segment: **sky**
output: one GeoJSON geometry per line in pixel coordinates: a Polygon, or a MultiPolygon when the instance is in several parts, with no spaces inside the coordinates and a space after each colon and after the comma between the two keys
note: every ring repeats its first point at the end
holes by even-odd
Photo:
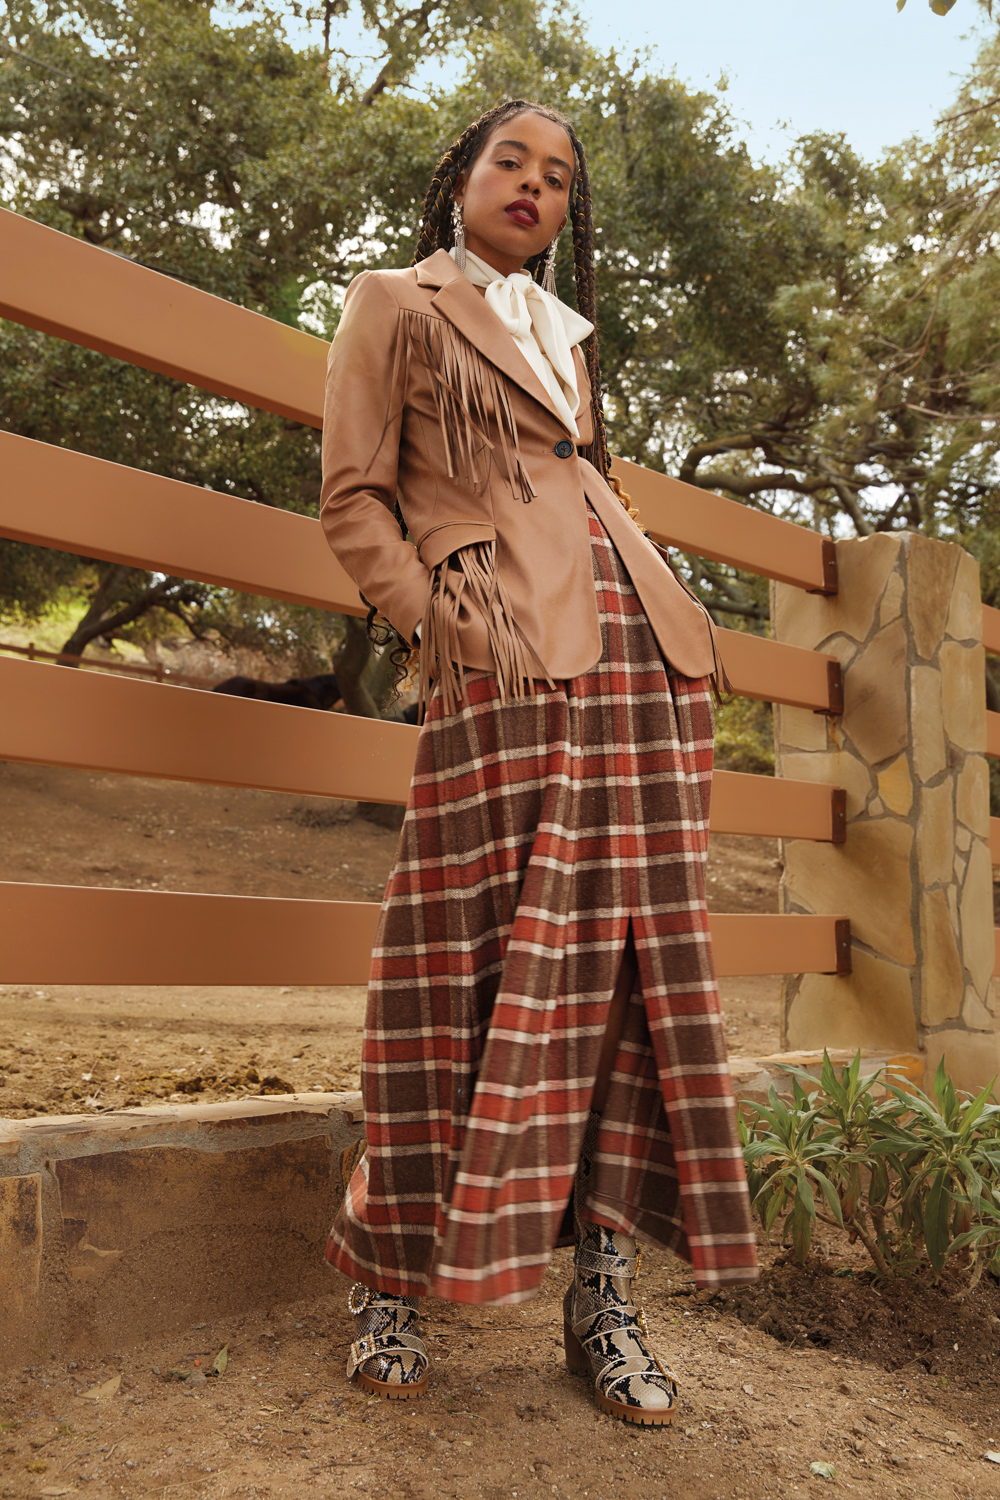
{"type": "Polygon", "coordinates": [[[576,0],[592,40],[602,48],[653,47],[661,67],[694,86],[716,88],[721,74],[729,76],[727,99],[755,156],[773,160],[785,154],[793,138],[814,130],[846,132],[853,146],[870,159],[913,134],[929,134],[936,118],[947,111],[957,89],[957,76],[967,72],[983,33],[983,18],[975,0],[959,0],[945,18],[933,15],[926,0],[910,0],[899,14],[893,0],[652,0],[576,0]]]}
{"type": "MultiPolygon", "coordinates": [[[[650,47],[657,70],[672,71],[689,85],[717,90],[721,75],[728,77],[727,101],[755,158],[776,161],[785,155],[795,138],[815,130],[846,133],[853,147],[869,159],[914,134],[927,135],[952,102],[961,75],[968,71],[986,23],[975,0],[957,0],[947,17],[933,15],[926,0],[909,0],[901,13],[893,0],[571,0],[584,18],[593,43],[627,53],[650,47]]],[[[353,53],[371,52],[371,38],[360,42],[354,6],[341,24],[342,43],[353,53]]],[[[457,60],[426,69],[426,82],[447,86],[459,78],[462,64],[457,60]]],[[[308,39],[292,22],[288,35],[308,39]]]]}

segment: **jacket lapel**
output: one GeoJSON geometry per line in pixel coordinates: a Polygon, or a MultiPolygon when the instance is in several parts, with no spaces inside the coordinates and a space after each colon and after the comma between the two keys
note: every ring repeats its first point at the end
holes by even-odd
{"type": "Polygon", "coordinates": [[[578,344],[573,350],[578,389],[580,394],[580,406],[576,419],[578,433],[577,444],[585,448],[594,442],[594,427],[591,403],[591,388],[585,359],[578,344]]]}
{"type": "Polygon", "coordinates": [[[521,354],[510,335],[486,303],[484,298],[459,270],[446,251],[439,250],[416,266],[417,285],[437,288],[431,304],[468,339],[490,363],[499,369],[545,409],[564,431],[564,425],[542,383],[521,354]]]}

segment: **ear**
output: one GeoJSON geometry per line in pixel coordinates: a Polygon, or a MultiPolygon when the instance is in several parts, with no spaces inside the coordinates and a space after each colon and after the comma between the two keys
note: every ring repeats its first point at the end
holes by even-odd
{"type": "Polygon", "coordinates": [[[568,217],[564,216],[558,227],[557,233],[561,233],[564,228],[565,228],[568,221],[568,217]]]}
{"type": "Polygon", "coordinates": [[[453,201],[458,202],[460,205],[464,203],[466,180],[464,173],[459,173],[454,182],[452,195],[453,201]]]}

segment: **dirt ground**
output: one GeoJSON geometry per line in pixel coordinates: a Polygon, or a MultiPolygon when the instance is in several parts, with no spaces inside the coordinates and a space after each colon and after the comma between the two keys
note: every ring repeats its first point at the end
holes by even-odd
{"type": "Polygon", "coordinates": [[[312,1303],[192,1328],[184,1336],[97,1360],[24,1369],[0,1380],[0,1497],[4,1500],[70,1495],[99,1500],[177,1495],[219,1500],[238,1495],[329,1500],[354,1492],[402,1500],[635,1500],[754,1500],[844,1492],[872,1500],[979,1500],[1000,1495],[1000,1469],[985,1456],[1000,1446],[995,1345],[983,1324],[996,1324],[996,1289],[978,1299],[978,1308],[910,1287],[891,1302],[870,1286],[831,1273],[853,1264],[834,1250],[834,1261],[802,1273],[775,1266],[761,1288],[708,1300],[693,1291],[684,1266],[664,1255],[647,1255],[639,1284],[654,1337],[681,1380],[680,1404],[673,1427],[657,1431],[631,1429],[595,1411],[586,1382],[562,1367],[560,1298],[570,1276],[569,1251],[558,1251],[537,1300],[511,1308],[467,1308],[433,1302],[423,1308],[434,1377],[425,1397],[404,1405],[368,1398],[346,1382],[344,1368],[350,1333],[345,1281],[331,1271],[331,1293],[312,1303]],[[120,1389],[98,1403],[82,1396],[120,1373],[120,1389]],[[224,1346],[229,1363],[223,1376],[200,1379],[224,1346]],[[833,1478],[810,1472],[813,1464],[831,1465],[833,1478]],[[195,1386],[170,1371],[197,1371],[195,1386]],[[880,1339],[856,1336],[874,1323],[880,1339]]]}
{"type": "MultiPolygon", "coordinates": [[[[358,1088],[364,993],[360,988],[199,988],[0,985],[0,1115],[17,1118],[118,1108],[159,1098],[205,1102],[260,1093],[358,1088]]],[[[324,899],[379,899],[395,852],[397,832],[358,816],[355,804],[0,762],[0,879],[324,899]]],[[[779,871],[775,841],[724,837],[713,842],[709,874],[710,905],[718,911],[774,911],[779,871]]],[[[770,977],[724,981],[722,992],[731,1050],[761,1056],[779,1047],[778,981],[770,977]]]]}
{"type": "MultiPolygon", "coordinates": [[[[762,1282],[710,1298],[695,1293],[686,1267],[665,1254],[647,1254],[639,1287],[656,1341],[682,1381],[678,1416],[670,1430],[633,1430],[595,1412],[586,1384],[562,1368],[560,1299],[570,1274],[568,1251],[557,1252],[538,1299],[515,1308],[466,1308],[433,1302],[424,1309],[434,1381],[423,1400],[390,1406],[356,1391],[343,1376],[350,1329],[344,1280],[331,1271],[329,1294],[313,1302],[191,1328],[185,1335],[97,1359],[37,1366],[0,1377],[0,1500],[86,1495],[96,1500],[245,1496],[329,1500],[355,1492],[405,1500],[648,1500],[761,1500],[841,1491],[873,1499],[979,1500],[1000,1494],[1000,1415],[996,1402],[1000,1295],[990,1282],[968,1300],[917,1282],[892,1290],[874,1287],[856,1250],[835,1238],[805,1272],[789,1266],[777,1249],[764,1249],[762,1282]],[[83,1394],[121,1374],[119,1389],[97,1403],[83,1394]],[[224,1375],[202,1378],[224,1346],[229,1359],[224,1375]],[[810,1471],[813,1464],[832,1465],[834,1478],[810,1471]]],[[[0,986],[0,1113],[7,1116],[99,1111],[160,1097],[179,1101],[358,1085],[362,989],[197,989],[0,986]]],[[[0,766],[0,879],[377,900],[394,852],[396,833],[359,817],[350,805],[23,766],[0,766]]],[[[715,839],[709,873],[712,908],[722,911],[775,910],[779,865],[771,840],[715,839]]],[[[761,1055],[779,1047],[777,980],[735,979],[722,984],[731,1051],[761,1055]]]]}

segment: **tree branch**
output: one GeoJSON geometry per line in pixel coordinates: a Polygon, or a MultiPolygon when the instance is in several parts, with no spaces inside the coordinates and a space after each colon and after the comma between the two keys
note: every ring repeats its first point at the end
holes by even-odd
{"type": "MultiPolygon", "coordinates": [[[[403,39],[397,34],[394,47],[390,42],[390,54],[376,79],[362,97],[361,102],[362,107],[369,107],[393,80],[394,75],[402,60],[403,48],[403,39]]],[[[406,38],[406,43],[411,50],[415,40],[418,44],[431,30],[429,16],[437,0],[425,0],[421,6],[404,14],[397,24],[412,23],[412,30],[406,38]]]]}

